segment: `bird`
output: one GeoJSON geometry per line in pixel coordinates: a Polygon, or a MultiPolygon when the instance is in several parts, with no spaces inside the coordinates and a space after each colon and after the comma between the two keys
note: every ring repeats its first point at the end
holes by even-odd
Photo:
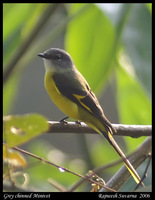
{"type": "Polygon", "coordinates": [[[67,116],[76,120],[80,122],[84,122],[85,123],[101,135],[105,137],[115,150],[122,159],[122,160],[135,181],[138,185],[141,181],[141,179],[136,171],[130,162],[120,148],[116,142],[113,137],[113,133],[117,131],[106,117],[100,104],[96,96],[91,89],[88,83],[83,76],[76,67],[71,56],[67,52],[62,49],[58,48],[51,48],[41,53],[39,53],[38,56],[44,59],[45,73],[44,84],[48,94],[51,99],[62,112],[67,116]]]}

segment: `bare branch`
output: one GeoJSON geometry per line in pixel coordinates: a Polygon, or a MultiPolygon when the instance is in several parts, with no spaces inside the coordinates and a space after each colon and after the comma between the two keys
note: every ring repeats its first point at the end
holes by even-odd
{"type": "Polygon", "coordinates": [[[92,181],[92,176],[84,176],[75,172],[72,171],[68,169],[56,164],[45,159],[34,154],[22,149],[18,147],[12,147],[12,149],[14,149],[22,153],[26,154],[39,160],[43,162],[53,166],[59,169],[59,170],[64,172],[64,171],[79,177],[86,180],[96,184],[102,187],[111,192],[116,192],[116,191],[103,185],[103,184],[97,182],[93,180],[92,181]]]}
{"type": "MultiPolygon", "coordinates": [[[[134,167],[136,169],[141,163],[145,161],[146,158],[148,158],[151,152],[152,146],[152,137],[148,137],[140,146],[136,151],[134,155],[133,156],[129,158],[129,160],[134,167]]],[[[124,184],[129,177],[130,175],[126,167],[123,165],[120,169],[106,184],[106,186],[118,191],[124,184]]],[[[104,188],[99,191],[101,192],[109,192],[104,188]]]]}
{"type": "MultiPolygon", "coordinates": [[[[48,129],[47,133],[77,133],[94,134],[98,134],[98,133],[84,123],[82,121],[81,124],[75,123],[77,122],[72,122],[62,123],[55,121],[48,121],[49,125],[49,131],[48,129]]],[[[125,136],[129,136],[135,138],[137,138],[143,136],[151,136],[152,132],[152,126],[150,125],[130,125],[116,124],[112,124],[113,126],[117,131],[114,135],[125,136]]]]}
{"type": "MultiPolygon", "coordinates": [[[[139,159],[138,157],[139,161],[141,157],[142,160],[139,163],[139,165],[136,165],[136,169],[141,163],[141,162],[145,161],[145,159],[149,156],[151,149],[151,137],[148,137],[140,146],[136,151],[126,157],[130,160],[133,158],[134,158],[135,154],[138,154],[138,155],[139,159]],[[139,155],[138,152],[140,151],[141,152],[139,155]]],[[[102,171],[103,171],[116,165],[122,162],[122,159],[121,158],[117,160],[101,166],[97,167],[93,169],[90,169],[94,172],[98,174],[102,171]]],[[[69,191],[71,192],[73,191],[86,181],[87,180],[81,179],[79,180],[71,187],[69,191]]],[[[121,183],[123,184],[128,179],[130,175],[124,179],[124,176],[120,178],[124,180],[124,182],[122,180],[121,183]]],[[[126,170],[125,172],[126,175],[126,171],[127,171],[127,174],[128,172],[129,171],[125,169],[127,168],[125,167],[123,167],[123,171],[124,170],[126,170]]],[[[120,184],[119,186],[121,187],[122,185],[120,184]]],[[[109,182],[108,180],[108,182],[107,185],[109,182]]],[[[111,178],[110,180],[112,180],[111,178]]],[[[118,179],[117,181],[119,181],[118,179]]],[[[115,178],[115,175],[114,176],[115,178]]]]}

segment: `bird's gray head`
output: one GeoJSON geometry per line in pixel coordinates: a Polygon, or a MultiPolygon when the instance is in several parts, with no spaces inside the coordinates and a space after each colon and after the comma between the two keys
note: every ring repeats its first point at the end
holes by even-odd
{"type": "Polygon", "coordinates": [[[42,57],[44,59],[44,63],[46,70],[58,71],[59,70],[64,71],[62,70],[73,69],[71,68],[75,66],[74,65],[71,57],[68,53],[61,49],[57,48],[52,48],[50,49],[49,49],[42,53],[39,53],[38,56],[42,57]]]}

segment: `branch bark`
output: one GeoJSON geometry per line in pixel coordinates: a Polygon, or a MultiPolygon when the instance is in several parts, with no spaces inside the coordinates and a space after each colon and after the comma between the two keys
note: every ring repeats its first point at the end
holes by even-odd
{"type": "MultiPolygon", "coordinates": [[[[79,124],[75,122],[71,122],[63,123],[55,121],[48,121],[49,125],[49,131],[48,129],[47,133],[80,133],[91,134],[98,134],[98,133],[84,123],[82,121],[81,124],[79,124]]],[[[152,126],[150,125],[130,125],[116,124],[112,124],[113,126],[117,131],[114,135],[123,136],[129,136],[135,138],[141,137],[144,136],[151,136],[152,134],[152,126]]]]}

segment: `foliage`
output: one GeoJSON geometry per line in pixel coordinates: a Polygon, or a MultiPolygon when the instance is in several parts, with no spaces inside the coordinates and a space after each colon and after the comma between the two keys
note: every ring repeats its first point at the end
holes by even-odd
{"type": "MultiPolygon", "coordinates": [[[[12,108],[17,97],[24,68],[36,58],[37,53],[43,51],[43,48],[47,49],[48,43],[53,43],[63,32],[65,50],[70,53],[77,67],[87,80],[94,92],[98,95],[102,93],[108,86],[111,89],[116,106],[119,123],[130,124],[151,124],[151,48],[152,44],[151,37],[152,4],[70,4],[60,5],[56,4],[26,3],[13,3],[11,4],[3,3],[3,63],[4,67],[3,106],[4,115],[10,115],[12,108]],[[50,23],[55,20],[55,26],[51,28],[50,23]],[[40,23],[45,18],[46,20],[40,23]]],[[[57,149],[48,142],[40,140],[30,142],[32,138],[37,136],[47,129],[47,124],[45,119],[41,116],[28,114],[23,116],[8,116],[4,117],[4,139],[6,143],[4,146],[4,159],[12,160],[16,160],[22,168],[21,173],[29,176],[30,182],[25,177],[23,182],[29,187],[37,188],[36,190],[46,191],[55,190],[46,180],[51,177],[56,180],[67,188],[71,188],[71,186],[79,179],[72,174],[62,173],[58,170],[44,163],[39,162],[35,164],[36,160],[33,158],[21,156],[16,152],[10,152],[10,148],[27,142],[27,149],[41,156],[68,167],[79,173],[84,174],[90,169],[87,163],[81,158],[72,159],[66,154],[57,149]],[[58,159],[59,155],[61,159],[58,159]]],[[[109,162],[109,158],[115,158],[110,146],[106,144],[106,150],[105,157],[102,156],[105,147],[101,141],[97,141],[93,143],[93,148],[87,152],[92,166],[109,162]],[[112,156],[107,156],[109,151],[112,156]]],[[[134,139],[129,138],[125,140],[129,152],[134,149],[146,138],[134,139]]],[[[85,184],[76,191],[90,191],[90,186],[85,184]]],[[[107,180],[115,172],[111,170],[105,175],[107,180]]],[[[5,176],[8,177],[9,165],[5,164],[5,176]]],[[[19,183],[21,180],[14,179],[19,183]]],[[[131,180],[130,184],[134,184],[131,180]]]]}

